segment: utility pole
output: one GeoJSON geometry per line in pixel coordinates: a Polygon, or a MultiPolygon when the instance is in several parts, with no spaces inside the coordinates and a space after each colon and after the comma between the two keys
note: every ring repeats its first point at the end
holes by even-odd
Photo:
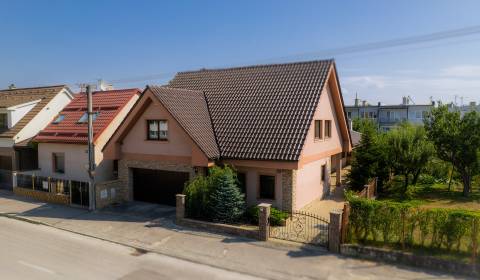
{"type": "Polygon", "coordinates": [[[93,106],[91,85],[86,85],[87,103],[88,128],[88,164],[89,186],[89,210],[95,210],[95,197],[96,197],[94,177],[95,171],[95,160],[93,138],[93,106]]]}

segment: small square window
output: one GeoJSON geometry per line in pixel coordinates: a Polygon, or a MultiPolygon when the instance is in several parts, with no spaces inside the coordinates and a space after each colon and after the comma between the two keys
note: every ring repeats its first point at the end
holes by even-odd
{"type": "Polygon", "coordinates": [[[275,199],[275,176],[267,175],[260,175],[260,179],[259,194],[260,199],[275,199]]]}
{"type": "Polygon", "coordinates": [[[322,121],[320,120],[315,120],[315,124],[314,122],[315,128],[315,139],[322,139],[323,133],[322,121]]]}
{"type": "Polygon", "coordinates": [[[326,181],[326,164],[323,164],[321,167],[321,179],[322,183],[326,181]]]}
{"type": "Polygon", "coordinates": [[[166,120],[148,120],[147,123],[147,139],[150,140],[160,140],[164,141],[168,139],[168,124],[166,120]]]}
{"type": "Polygon", "coordinates": [[[6,129],[7,127],[8,129],[8,118],[7,114],[3,113],[1,114],[0,115],[0,128],[6,129]]]}
{"type": "Polygon", "coordinates": [[[325,138],[331,138],[331,128],[332,130],[331,126],[332,122],[331,120],[325,120],[325,138]]]}
{"type": "MultiPolygon", "coordinates": [[[[85,112],[78,121],[78,123],[88,123],[88,114],[89,113],[85,112]]],[[[92,117],[92,121],[95,121],[99,114],[99,112],[94,112],[92,117]]]]}
{"type": "Polygon", "coordinates": [[[59,173],[65,173],[65,158],[64,153],[53,153],[52,156],[53,164],[53,168],[54,172],[59,173]]]}
{"type": "Polygon", "coordinates": [[[238,172],[240,173],[237,173],[238,186],[240,190],[243,194],[246,194],[246,174],[244,173],[238,172]]]}
{"type": "Polygon", "coordinates": [[[64,115],[58,115],[58,117],[52,122],[55,124],[57,124],[63,121],[65,117],[64,115]]]}

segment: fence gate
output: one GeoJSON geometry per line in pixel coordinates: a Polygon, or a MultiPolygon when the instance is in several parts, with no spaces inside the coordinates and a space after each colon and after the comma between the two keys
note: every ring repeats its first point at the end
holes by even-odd
{"type": "Polygon", "coordinates": [[[73,181],[71,181],[71,194],[70,192],[71,198],[71,203],[75,205],[83,206],[84,207],[88,207],[89,205],[89,184],[85,182],[73,181]]]}
{"type": "Polygon", "coordinates": [[[322,246],[328,246],[329,223],[326,219],[311,213],[299,211],[294,211],[289,213],[289,217],[285,220],[285,223],[280,225],[272,223],[272,217],[270,217],[270,223],[269,234],[270,238],[273,238],[291,241],[322,246]]]}

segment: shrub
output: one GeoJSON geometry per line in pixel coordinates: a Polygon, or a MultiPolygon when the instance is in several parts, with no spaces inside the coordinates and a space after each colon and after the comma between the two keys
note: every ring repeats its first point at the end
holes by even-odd
{"type": "Polygon", "coordinates": [[[348,194],[347,198],[351,206],[348,237],[351,242],[374,244],[381,242],[385,245],[404,248],[409,247],[443,250],[450,252],[454,250],[461,253],[470,253],[474,250],[478,250],[477,246],[479,238],[480,212],[450,209],[429,209],[419,208],[417,204],[370,200],[361,198],[348,194]]]}
{"type": "MultiPolygon", "coordinates": [[[[271,207],[270,212],[270,224],[273,226],[280,226],[284,225],[285,222],[289,215],[287,212],[285,212],[273,207],[271,207]]],[[[259,208],[258,206],[254,206],[247,209],[247,220],[251,223],[256,225],[258,224],[259,214],[259,208]]]]}
{"type": "Polygon", "coordinates": [[[244,214],[245,210],[245,201],[244,196],[237,185],[237,178],[234,170],[227,166],[223,168],[213,167],[210,171],[209,179],[209,184],[211,184],[211,191],[208,200],[208,210],[210,217],[213,221],[226,223],[238,221],[244,214]]]}
{"type": "Polygon", "coordinates": [[[194,218],[208,218],[207,208],[210,191],[209,183],[207,178],[203,176],[199,176],[195,178],[195,179],[188,183],[184,190],[184,194],[186,195],[186,199],[185,203],[186,207],[186,216],[194,218]]]}

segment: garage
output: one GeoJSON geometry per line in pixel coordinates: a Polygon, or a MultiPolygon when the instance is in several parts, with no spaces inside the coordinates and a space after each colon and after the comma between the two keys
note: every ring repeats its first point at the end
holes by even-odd
{"type": "Polygon", "coordinates": [[[152,203],[164,204],[168,205],[175,206],[176,194],[182,193],[184,188],[185,183],[189,180],[189,173],[185,172],[178,172],[162,170],[146,169],[132,169],[133,173],[133,196],[134,200],[152,203]]]}

